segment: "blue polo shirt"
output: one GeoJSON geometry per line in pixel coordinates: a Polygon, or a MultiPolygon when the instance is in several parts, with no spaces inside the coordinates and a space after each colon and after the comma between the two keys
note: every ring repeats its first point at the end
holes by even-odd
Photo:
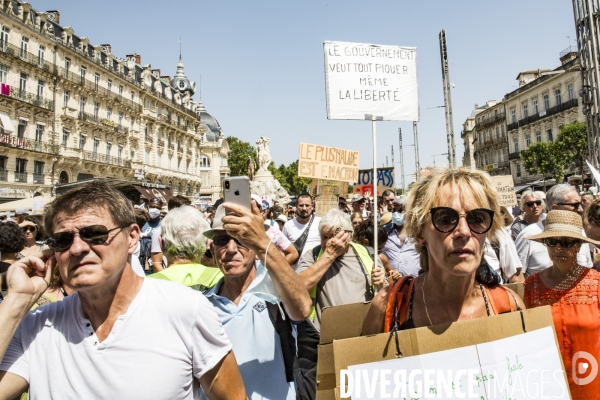
{"type": "MultiPolygon", "coordinates": [[[[231,301],[225,297],[217,295],[224,280],[222,279],[205,294],[214,307],[231,343],[244,383],[249,398],[253,400],[267,399],[272,400],[279,400],[283,399],[296,400],[296,391],[295,382],[286,382],[285,369],[279,336],[275,330],[268,313],[265,300],[246,290],[237,306],[231,301]]],[[[257,280],[263,278],[264,274],[258,273],[250,288],[256,286],[257,280]]],[[[202,398],[207,399],[203,392],[202,398]]]]}

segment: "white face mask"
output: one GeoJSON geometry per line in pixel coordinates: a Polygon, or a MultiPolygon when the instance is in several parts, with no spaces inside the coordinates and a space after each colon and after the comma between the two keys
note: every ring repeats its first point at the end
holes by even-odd
{"type": "Polygon", "coordinates": [[[147,211],[149,212],[150,219],[154,220],[160,216],[160,210],[156,208],[151,208],[147,211]]]}

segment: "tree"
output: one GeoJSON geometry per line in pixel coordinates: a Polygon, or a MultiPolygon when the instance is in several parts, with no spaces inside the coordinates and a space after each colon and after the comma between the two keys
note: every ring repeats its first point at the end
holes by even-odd
{"type": "Polygon", "coordinates": [[[258,165],[256,157],[256,153],[254,147],[248,142],[244,142],[233,136],[226,137],[230,150],[228,158],[228,164],[231,171],[230,176],[241,176],[248,175],[247,168],[248,155],[252,157],[256,165],[258,165]]]}
{"type": "Polygon", "coordinates": [[[311,184],[313,178],[298,177],[298,162],[297,160],[286,166],[282,164],[277,170],[280,177],[279,181],[282,186],[287,190],[290,195],[298,195],[307,191],[311,184]]]}
{"type": "Polygon", "coordinates": [[[545,183],[548,175],[552,175],[557,182],[562,182],[564,171],[566,157],[559,145],[553,142],[538,142],[533,144],[523,151],[520,156],[523,162],[525,170],[530,174],[534,175],[539,174],[543,175],[544,185],[544,190],[546,190],[545,183]]]}
{"type": "Polygon", "coordinates": [[[556,144],[559,146],[565,157],[565,165],[574,170],[578,170],[580,175],[583,177],[583,173],[585,162],[589,155],[588,152],[588,141],[586,125],[587,124],[577,121],[563,126],[558,134],[556,144]]]}

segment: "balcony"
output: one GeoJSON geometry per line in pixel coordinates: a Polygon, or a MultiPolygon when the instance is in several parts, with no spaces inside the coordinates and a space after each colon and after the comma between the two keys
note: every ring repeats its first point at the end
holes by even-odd
{"type": "Polygon", "coordinates": [[[153,138],[149,136],[145,136],[145,142],[147,142],[149,144],[153,144],[153,138]]]}
{"type": "Polygon", "coordinates": [[[101,118],[95,115],[84,112],[78,112],[78,118],[79,120],[91,123],[95,125],[100,126],[109,130],[112,130],[119,133],[128,134],[129,132],[129,128],[123,126],[115,122],[105,118],[101,118]]]}
{"type": "Polygon", "coordinates": [[[516,152],[509,153],[509,160],[519,160],[520,158],[520,151],[516,151],[516,152]]]}
{"type": "Polygon", "coordinates": [[[44,184],[45,180],[45,175],[43,174],[33,174],[33,183],[36,184],[44,184]]]}
{"type": "Polygon", "coordinates": [[[27,173],[25,172],[15,172],[14,175],[14,182],[23,183],[27,183],[27,173]]]}
{"type": "Polygon", "coordinates": [[[4,134],[0,134],[0,146],[6,146],[23,149],[39,152],[46,153],[54,154],[58,154],[59,146],[51,144],[52,143],[23,138],[13,135],[4,134]]]}
{"type": "Polygon", "coordinates": [[[15,87],[4,84],[3,87],[5,88],[0,95],[12,98],[34,106],[42,108],[50,111],[54,111],[54,101],[46,99],[41,96],[21,90],[15,87]]]}
{"type": "Polygon", "coordinates": [[[8,180],[8,172],[5,170],[1,170],[0,173],[0,181],[7,182],[8,180]]]}
{"type": "Polygon", "coordinates": [[[476,123],[476,127],[479,128],[483,128],[488,126],[496,122],[500,121],[504,121],[506,116],[505,113],[500,113],[488,118],[483,118],[478,122],[476,123]]]}
{"type": "Polygon", "coordinates": [[[513,123],[507,125],[507,131],[515,130],[518,129],[519,125],[518,121],[513,123]]]}
{"type": "Polygon", "coordinates": [[[125,160],[122,158],[112,156],[96,152],[82,151],[82,156],[83,160],[96,162],[125,167],[131,168],[131,161],[125,160]]]}
{"type": "Polygon", "coordinates": [[[157,140],[157,144],[159,147],[163,147],[163,149],[165,145],[165,141],[161,139],[159,139],[157,140]]]}
{"type": "Polygon", "coordinates": [[[578,106],[578,99],[572,99],[565,102],[555,106],[547,109],[538,113],[524,118],[520,120],[516,123],[508,124],[508,131],[513,130],[519,127],[523,127],[527,125],[547,117],[578,106]]]}
{"type": "Polygon", "coordinates": [[[186,153],[188,157],[190,157],[191,159],[192,155],[192,151],[191,149],[187,149],[186,153]]]}
{"type": "Polygon", "coordinates": [[[169,143],[168,145],[168,149],[174,151],[175,147],[175,145],[173,143],[169,143]]]}
{"type": "Polygon", "coordinates": [[[0,52],[11,56],[24,62],[34,66],[45,71],[49,73],[54,73],[54,65],[48,62],[41,58],[37,55],[30,53],[22,49],[7,42],[0,40],[0,52]]]}

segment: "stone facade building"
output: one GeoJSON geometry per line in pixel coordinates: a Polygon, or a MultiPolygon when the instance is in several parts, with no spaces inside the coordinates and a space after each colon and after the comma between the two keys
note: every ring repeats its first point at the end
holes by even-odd
{"type": "Polygon", "coordinates": [[[159,70],[141,64],[141,55],[135,54],[120,58],[113,54],[109,44],[94,45],[85,37],[76,35],[72,28],[60,25],[59,11],[40,12],[33,9],[29,3],[12,0],[0,0],[0,150],[0,199],[28,197],[37,192],[49,195],[53,186],[98,177],[112,178],[144,183],[149,186],[170,187],[173,193],[211,201],[219,197],[221,177],[229,175],[227,163],[229,149],[218,121],[208,113],[201,102],[194,102],[195,84],[186,77],[181,57],[173,77],[163,76],[159,70]]]}

